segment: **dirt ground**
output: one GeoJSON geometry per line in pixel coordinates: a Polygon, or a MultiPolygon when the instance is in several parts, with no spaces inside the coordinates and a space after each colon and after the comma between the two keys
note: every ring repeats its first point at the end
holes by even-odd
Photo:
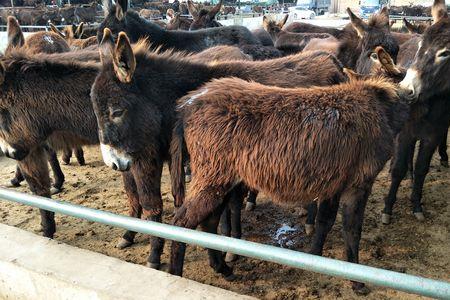
{"type": "MultiPolygon", "coordinates": [[[[410,212],[409,196],[411,180],[405,180],[400,189],[392,225],[382,225],[380,220],[384,196],[387,192],[389,184],[387,169],[383,171],[376,182],[366,210],[360,253],[361,263],[390,270],[450,281],[450,171],[440,167],[435,155],[424,189],[423,199],[427,220],[422,223],[418,222],[410,212]]],[[[188,278],[204,283],[264,299],[310,299],[359,298],[352,291],[348,281],[253,259],[241,258],[234,264],[235,273],[241,278],[237,281],[229,283],[213,272],[208,263],[206,250],[195,246],[188,246],[184,275],[188,278]]],[[[122,188],[121,174],[104,167],[98,148],[86,148],[86,166],[80,167],[74,162],[69,166],[62,166],[66,177],[65,190],[54,197],[76,204],[121,214],[127,214],[127,200],[122,188]]],[[[243,224],[244,239],[272,245],[279,245],[301,251],[307,251],[311,240],[304,233],[305,217],[299,217],[299,210],[274,206],[267,198],[259,197],[255,211],[243,213],[243,224]]],[[[74,246],[98,252],[138,264],[145,264],[148,251],[147,235],[138,234],[135,245],[123,251],[114,247],[124,231],[116,228],[65,216],[57,215],[56,219],[58,228],[55,239],[74,246]]],[[[2,223],[15,226],[39,234],[39,215],[36,209],[0,200],[0,218],[2,223]]],[[[344,249],[341,237],[341,220],[339,216],[325,246],[324,256],[339,259],[344,258],[344,249]]],[[[370,299],[415,299],[419,297],[370,285],[371,293],[366,297],[370,299]]],[[[165,207],[164,221],[169,222],[173,212],[168,173],[165,169],[162,188],[165,207]]],[[[15,162],[0,156],[0,184],[7,187],[15,168],[15,162]]],[[[162,262],[168,262],[170,243],[166,243],[162,262]]],[[[30,192],[24,183],[17,191],[30,192]]]]}

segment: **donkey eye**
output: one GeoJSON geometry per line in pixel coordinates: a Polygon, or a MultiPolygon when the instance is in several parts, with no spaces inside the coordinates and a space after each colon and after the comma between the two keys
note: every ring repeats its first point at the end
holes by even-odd
{"type": "Polygon", "coordinates": [[[115,109],[117,110],[113,110],[111,113],[111,117],[113,118],[117,118],[121,117],[124,113],[124,110],[122,109],[115,109]]]}
{"type": "Polygon", "coordinates": [[[374,60],[378,60],[378,56],[377,53],[373,52],[370,54],[370,58],[374,60]]]}
{"type": "Polygon", "coordinates": [[[445,59],[449,57],[450,57],[450,50],[442,50],[444,51],[439,51],[436,56],[441,59],[445,59]]]}

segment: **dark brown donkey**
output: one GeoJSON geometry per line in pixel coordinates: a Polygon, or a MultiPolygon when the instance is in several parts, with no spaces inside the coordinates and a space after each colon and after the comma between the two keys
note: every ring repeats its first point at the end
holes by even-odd
{"type": "Polygon", "coordinates": [[[140,18],[138,14],[132,11],[128,11],[128,0],[119,0],[115,6],[111,5],[111,0],[105,0],[104,4],[105,14],[105,18],[99,28],[97,39],[102,40],[103,29],[108,28],[116,35],[121,31],[126,32],[131,42],[136,43],[140,39],[145,38],[149,38],[154,48],[159,47],[163,50],[169,49],[180,50],[191,52],[199,52],[212,46],[221,45],[249,45],[247,44],[261,45],[258,39],[246,28],[242,26],[230,26],[204,29],[190,32],[184,31],[170,31],[161,28],[157,25],[140,18]]]}
{"type": "MultiPolygon", "coordinates": [[[[30,35],[25,39],[19,24],[15,18],[9,15],[7,22],[7,27],[8,43],[6,51],[7,53],[15,49],[20,48],[25,49],[29,54],[46,53],[50,54],[53,53],[61,53],[70,51],[68,44],[58,36],[52,33],[46,32],[38,32],[30,35]]],[[[54,175],[54,181],[52,189],[52,194],[57,193],[61,190],[65,178],[58,161],[56,152],[46,144],[42,146],[47,153],[49,162],[54,175]]],[[[16,187],[20,186],[20,183],[25,180],[18,165],[14,178],[11,181],[11,185],[16,187]]],[[[68,156],[68,152],[64,151],[64,156],[68,156]]],[[[84,158],[81,154],[81,158],[84,163],[84,158]]]]}
{"type": "Polygon", "coordinates": [[[414,170],[413,187],[411,199],[414,214],[419,221],[424,219],[423,209],[421,201],[424,181],[429,169],[431,158],[439,143],[444,139],[450,124],[450,85],[448,79],[450,72],[450,21],[444,0],[435,0],[432,8],[434,24],[427,28],[422,36],[421,45],[411,66],[408,70],[405,78],[400,84],[406,91],[406,96],[418,102],[412,107],[410,118],[398,136],[397,145],[391,172],[391,186],[385,200],[385,206],[382,220],[385,224],[390,222],[393,207],[399,186],[407,171],[408,160],[417,140],[421,140],[414,170]]]}
{"type": "MultiPolygon", "coordinates": [[[[12,51],[0,59],[0,79],[2,90],[0,97],[0,146],[9,157],[17,160],[33,193],[50,198],[50,183],[47,164],[41,145],[47,141],[53,148],[58,149],[86,144],[98,144],[98,128],[90,97],[91,87],[99,71],[98,64],[91,62],[99,59],[99,52],[83,50],[59,54],[45,55],[30,55],[24,50],[18,49],[12,51]],[[21,95],[20,100],[14,95],[21,95]]],[[[130,215],[139,218],[143,215],[154,221],[162,221],[151,211],[142,210],[141,202],[146,208],[153,200],[154,186],[148,184],[154,181],[154,162],[142,156],[128,171],[123,173],[124,186],[130,202],[130,215]]],[[[52,237],[56,229],[53,212],[41,211],[43,229],[45,237],[52,237]]],[[[162,246],[157,239],[152,239],[153,250],[158,255],[149,258],[149,266],[155,267],[159,266],[159,257],[162,246]]],[[[119,244],[133,240],[135,233],[127,231],[119,244]]],[[[170,60],[167,65],[173,65],[170,60]]],[[[168,66],[161,66],[162,70],[168,66]]]]}
{"type": "MultiPolygon", "coordinates": [[[[169,160],[169,146],[175,114],[176,100],[213,78],[234,76],[263,83],[284,86],[296,86],[329,85],[346,80],[339,62],[332,56],[323,52],[314,52],[260,62],[244,61],[205,63],[195,62],[190,57],[170,53],[156,54],[141,46],[132,50],[125,33],[120,33],[118,41],[114,46],[109,29],[105,29],[105,36],[100,46],[103,67],[94,84],[91,93],[93,104],[98,120],[99,132],[105,163],[114,169],[122,171],[128,170],[130,166],[141,165],[143,157],[150,161],[145,177],[139,179],[149,184],[148,194],[145,200],[140,199],[139,204],[150,213],[153,218],[161,220],[162,204],[160,189],[163,162],[169,160]],[[317,70],[311,75],[310,69],[317,70]]],[[[175,203],[179,207],[183,201],[184,185],[174,187],[174,192],[177,196],[175,203]]],[[[161,243],[159,247],[153,247],[150,262],[157,263],[162,250],[162,240],[158,239],[161,243]],[[152,260],[155,256],[159,257],[157,261],[152,260]]],[[[132,238],[125,235],[125,239],[132,243],[132,238]]]]}
{"type": "Polygon", "coordinates": [[[284,15],[286,16],[279,22],[270,19],[266,16],[263,17],[263,25],[264,29],[268,32],[272,39],[275,47],[280,50],[287,54],[297,53],[303,50],[312,39],[333,39],[336,43],[337,41],[335,38],[329,34],[325,33],[299,33],[289,32],[282,29],[288,19],[288,15],[284,15]]]}
{"type": "Polygon", "coordinates": [[[166,25],[166,29],[169,30],[189,30],[192,20],[187,17],[183,16],[180,15],[182,14],[178,12],[176,13],[172,10],[174,9],[168,9],[166,13],[168,17],[170,17],[168,24],[166,25]]]}
{"type": "Polygon", "coordinates": [[[220,0],[211,10],[203,9],[199,11],[191,0],[188,0],[188,7],[189,11],[193,18],[193,21],[190,26],[189,30],[195,30],[207,28],[218,27],[223,26],[215,20],[216,15],[220,12],[221,7],[223,3],[223,0],[220,0]]]}
{"type": "MultiPolygon", "coordinates": [[[[174,219],[175,225],[193,229],[200,225],[204,231],[216,233],[220,215],[231,192],[242,183],[248,186],[262,191],[277,203],[288,203],[302,206],[312,201],[319,202],[317,229],[311,252],[321,256],[325,239],[334,223],[340,201],[343,209],[343,232],[347,261],[357,263],[365,206],[374,181],[392,154],[395,135],[399,132],[408,116],[408,105],[398,98],[395,85],[384,79],[372,79],[365,81],[356,81],[328,87],[301,88],[289,89],[266,86],[237,79],[228,78],[213,81],[190,93],[178,101],[179,119],[175,126],[172,149],[172,169],[182,169],[182,149],[184,144],[190,156],[193,175],[188,198],[178,210],[174,219]]],[[[173,242],[170,273],[182,276],[185,244],[173,242]]],[[[227,277],[232,276],[232,269],[225,264],[221,251],[209,250],[210,264],[215,271],[227,277]]],[[[358,292],[362,292],[365,284],[353,282],[353,288],[358,292]]]]}

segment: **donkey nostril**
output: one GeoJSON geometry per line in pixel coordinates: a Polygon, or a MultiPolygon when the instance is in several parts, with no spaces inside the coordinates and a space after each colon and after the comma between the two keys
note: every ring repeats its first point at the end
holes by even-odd
{"type": "Polygon", "coordinates": [[[117,163],[112,163],[112,168],[113,170],[117,170],[118,168],[119,167],[115,164],[117,163]]]}

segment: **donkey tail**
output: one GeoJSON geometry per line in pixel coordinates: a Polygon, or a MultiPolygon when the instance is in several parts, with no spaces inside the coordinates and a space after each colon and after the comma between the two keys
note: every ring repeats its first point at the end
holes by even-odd
{"type": "Polygon", "coordinates": [[[175,202],[175,207],[179,207],[183,204],[185,196],[185,171],[184,169],[186,149],[184,137],[184,129],[182,120],[178,120],[175,125],[173,131],[172,138],[170,146],[170,150],[171,160],[170,171],[172,194],[174,198],[175,202]]]}

